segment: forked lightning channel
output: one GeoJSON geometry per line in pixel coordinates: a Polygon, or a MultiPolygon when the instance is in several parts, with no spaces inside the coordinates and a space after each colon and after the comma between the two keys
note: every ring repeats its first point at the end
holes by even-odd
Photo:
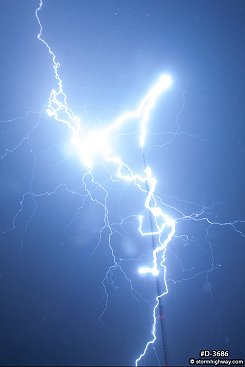
{"type": "MultiPolygon", "coordinates": [[[[70,133],[69,139],[73,145],[79,158],[89,174],[92,174],[93,168],[100,164],[108,165],[113,170],[115,179],[130,183],[145,194],[145,198],[144,207],[153,220],[155,230],[147,232],[143,230],[143,226],[144,216],[138,215],[138,230],[141,236],[146,236],[150,237],[154,236],[156,245],[152,251],[152,259],[151,263],[137,269],[139,274],[147,274],[154,277],[160,277],[163,284],[163,293],[157,296],[155,300],[155,305],[153,309],[152,320],[151,336],[142,349],[142,353],[134,360],[137,367],[143,359],[149,348],[156,340],[156,330],[157,310],[161,297],[168,293],[166,277],[165,255],[168,246],[175,234],[175,229],[176,221],[163,211],[160,198],[155,194],[155,190],[157,182],[150,166],[146,166],[142,172],[135,172],[122,158],[117,152],[117,147],[113,145],[114,137],[119,133],[121,128],[127,124],[138,124],[139,131],[138,144],[143,153],[147,138],[148,125],[151,117],[152,112],[161,95],[168,90],[172,83],[171,77],[165,74],[161,75],[145,95],[135,109],[120,115],[111,123],[93,130],[88,130],[69,107],[59,72],[60,65],[55,54],[47,42],[43,39],[43,28],[40,19],[40,12],[43,6],[43,1],[40,0],[39,5],[35,12],[35,15],[40,28],[37,37],[46,47],[52,59],[52,63],[54,74],[57,84],[56,88],[51,90],[46,110],[49,117],[54,119],[59,123],[65,124],[69,127],[70,133]]],[[[207,218],[200,215],[206,212],[204,209],[202,213],[185,216],[181,211],[182,219],[190,219],[196,221],[201,221],[205,220],[209,225],[213,224],[220,225],[231,225],[238,232],[245,236],[235,228],[236,222],[230,223],[213,223],[207,218]]],[[[106,205],[104,210],[107,212],[106,205]]]]}

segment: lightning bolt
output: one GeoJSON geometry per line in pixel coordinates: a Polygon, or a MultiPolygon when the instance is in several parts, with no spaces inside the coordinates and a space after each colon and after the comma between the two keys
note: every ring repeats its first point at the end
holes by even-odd
{"type": "MultiPolygon", "coordinates": [[[[112,225],[110,223],[107,205],[108,193],[103,184],[95,179],[93,173],[97,167],[103,165],[107,170],[112,181],[121,181],[132,185],[144,195],[144,215],[140,214],[137,217],[139,234],[143,237],[153,237],[156,244],[153,249],[151,261],[137,269],[139,275],[151,276],[160,279],[163,289],[162,293],[156,296],[152,313],[151,336],[142,349],[143,350],[135,360],[135,365],[138,366],[151,346],[153,347],[157,337],[157,309],[162,297],[168,293],[167,277],[167,269],[165,263],[166,252],[169,245],[174,238],[181,239],[187,244],[192,240],[186,235],[176,236],[175,228],[181,221],[205,222],[208,226],[206,234],[206,240],[210,247],[211,259],[211,268],[205,271],[207,283],[209,273],[218,267],[215,263],[211,245],[208,236],[209,228],[213,225],[222,227],[229,226],[238,234],[245,238],[245,234],[240,229],[239,225],[245,221],[239,220],[222,223],[217,220],[211,222],[210,218],[212,207],[208,208],[203,205],[199,211],[187,214],[163,202],[156,192],[157,181],[150,166],[145,166],[144,170],[137,172],[131,168],[119,153],[115,142],[120,135],[122,128],[129,126],[136,126],[138,133],[138,147],[144,156],[147,139],[148,127],[152,113],[161,95],[168,90],[172,83],[171,76],[164,74],[160,76],[141,100],[134,110],[122,114],[110,123],[98,128],[90,129],[82,124],[79,117],[69,107],[67,95],[64,91],[62,79],[59,72],[60,65],[55,54],[50,46],[43,37],[43,29],[39,15],[43,7],[43,0],[39,0],[39,5],[35,11],[35,16],[39,25],[39,30],[37,38],[47,49],[51,57],[56,87],[50,91],[49,99],[45,107],[47,115],[59,123],[66,125],[70,134],[68,138],[82,164],[86,169],[82,182],[88,197],[102,207],[104,211],[104,224],[100,231],[99,244],[102,240],[102,234],[104,230],[108,229],[109,246],[113,261],[102,282],[106,297],[105,306],[100,316],[100,321],[106,310],[109,297],[106,286],[106,282],[115,269],[120,269],[126,280],[130,283],[132,295],[137,299],[142,296],[133,288],[131,280],[127,276],[116,256],[111,245],[112,225]],[[90,188],[90,184],[96,186],[103,194],[103,200],[97,199],[90,188]],[[152,219],[153,227],[151,231],[144,231],[144,224],[147,220],[149,215],[152,219]],[[174,219],[167,214],[173,211],[177,214],[174,219]]],[[[15,229],[15,221],[22,211],[26,199],[30,197],[33,201],[34,211],[27,221],[25,227],[25,232],[28,224],[36,213],[37,205],[35,197],[54,194],[60,189],[74,194],[78,192],[69,189],[65,184],[61,184],[52,192],[47,192],[39,194],[35,194],[32,189],[32,182],[34,175],[36,156],[32,151],[29,142],[29,136],[35,127],[28,134],[26,138],[22,139],[18,145],[12,149],[7,149],[0,159],[4,159],[6,155],[15,152],[26,140],[34,157],[34,165],[30,187],[30,192],[26,192],[21,200],[19,209],[14,217],[12,228],[2,234],[15,229]]],[[[171,140],[177,135],[182,133],[177,131],[171,140]]],[[[188,277],[180,281],[184,281],[192,278],[188,277]]],[[[21,235],[21,242],[24,235],[24,231],[21,235]]],[[[197,273],[194,277],[202,273],[197,273]]]]}
{"type": "MultiPolygon", "coordinates": [[[[122,159],[116,152],[111,142],[120,129],[131,121],[138,121],[139,125],[139,147],[143,152],[146,141],[147,133],[147,128],[150,118],[151,112],[156,104],[158,97],[172,85],[171,76],[163,74],[160,77],[145,96],[134,111],[127,112],[119,116],[110,124],[102,128],[91,131],[87,131],[83,129],[79,119],[68,106],[67,97],[63,89],[63,84],[59,72],[60,65],[56,58],[56,56],[49,45],[42,37],[43,29],[39,16],[39,13],[43,6],[43,1],[40,0],[39,6],[36,10],[35,13],[40,29],[37,37],[46,47],[52,57],[52,61],[55,78],[59,88],[51,90],[47,108],[46,111],[49,117],[53,117],[58,122],[66,124],[69,128],[71,132],[71,140],[81,161],[88,170],[87,175],[92,174],[93,167],[99,157],[104,163],[114,165],[116,178],[135,185],[138,189],[146,194],[144,206],[153,218],[156,229],[154,232],[144,232],[142,225],[144,217],[141,215],[138,216],[139,225],[138,229],[141,236],[156,236],[158,239],[157,246],[153,249],[152,258],[152,265],[138,268],[139,275],[149,273],[153,276],[158,276],[160,272],[159,267],[159,261],[164,270],[163,281],[166,289],[164,293],[156,297],[156,301],[153,312],[152,338],[146,345],[143,352],[135,361],[136,367],[145,354],[149,346],[155,342],[156,338],[156,311],[161,297],[168,292],[166,280],[166,269],[164,265],[165,255],[167,247],[175,233],[175,221],[166,214],[161,208],[155,195],[156,180],[152,173],[152,169],[147,165],[142,175],[133,171],[122,159]],[[162,235],[166,228],[170,230],[166,238],[162,241],[162,235]],[[159,254],[161,254],[161,260],[157,259],[159,254]],[[146,184],[148,188],[146,191],[146,184]]],[[[109,224],[106,200],[103,206],[105,211],[105,226],[109,226],[110,235],[113,233],[109,224]]],[[[111,246],[110,246],[114,261],[114,266],[118,265],[111,246]]],[[[88,189],[87,190],[92,200],[93,199],[88,189]]],[[[109,268],[108,273],[112,270],[109,268]]],[[[107,293],[106,302],[108,297],[107,293]]]]}

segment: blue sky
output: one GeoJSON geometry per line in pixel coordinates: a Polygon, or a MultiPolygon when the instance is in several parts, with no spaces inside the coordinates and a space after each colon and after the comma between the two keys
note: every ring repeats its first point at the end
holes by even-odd
{"type": "MultiPolygon", "coordinates": [[[[51,47],[61,65],[59,71],[70,108],[80,117],[82,126],[91,129],[111,123],[119,114],[135,108],[162,72],[171,74],[173,82],[171,88],[159,98],[150,120],[145,154],[157,180],[156,194],[161,197],[163,210],[176,221],[176,232],[166,252],[168,294],[162,299],[165,318],[166,338],[171,366],[188,366],[190,357],[197,358],[202,349],[229,350],[231,358],[244,358],[244,252],[245,220],[244,191],[245,183],[244,146],[245,90],[244,69],[245,53],[243,36],[245,32],[245,1],[109,0],[45,0],[39,15],[43,28],[43,37],[51,47]]],[[[48,117],[45,111],[51,90],[57,87],[50,56],[46,47],[37,38],[39,28],[35,13],[39,1],[0,0],[1,85],[0,112],[0,287],[1,291],[0,322],[0,365],[132,365],[150,339],[152,315],[156,294],[156,278],[149,276],[138,276],[137,268],[151,259],[151,239],[140,236],[135,216],[143,212],[144,196],[133,186],[120,181],[113,182],[104,166],[98,165],[94,171],[95,184],[86,176],[86,186],[98,201],[104,200],[105,192],[98,187],[99,182],[108,192],[108,217],[112,230],[111,245],[119,265],[108,272],[113,262],[109,241],[109,229],[105,228],[100,238],[105,209],[92,200],[85,188],[83,177],[86,170],[70,143],[70,133],[66,126],[48,117]],[[127,217],[122,226],[117,224],[127,217]]],[[[142,173],[143,165],[141,153],[136,143],[137,131],[125,131],[118,139],[118,148],[137,171],[142,173]]],[[[155,351],[150,347],[140,365],[164,365],[159,317],[155,351]]]]}

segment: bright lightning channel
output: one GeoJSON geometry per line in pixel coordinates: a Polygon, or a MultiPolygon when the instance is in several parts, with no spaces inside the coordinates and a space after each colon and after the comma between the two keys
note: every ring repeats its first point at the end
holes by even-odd
{"type": "Polygon", "coordinates": [[[158,242],[152,253],[152,265],[138,268],[138,274],[150,274],[153,276],[159,276],[160,272],[159,266],[163,267],[163,279],[165,290],[162,294],[157,296],[153,312],[152,338],[147,343],[143,351],[135,362],[136,367],[145,355],[150,345],[154,344],[156,337],[156,311],[161,297],[168,293],[166,279],[165,254],[167,247],[175,233],[175,221],[166,214],[160,207],[155,193],[156,181],[152,173],[152,170],[148,165],[142,174],[135,173],[122,159],[116,152],[111,143],[113,135],[130,120],[139,121],[139,148],[143,150],[146,142],[147,134],[147,127],[151,116],[151,112],[155,106],[159,96],[171,86],[172,82],[170,75],[162,74],[144,97],[135,110],[123,114],[118,117],[110,124],[104,127],[90,131],[83,129],[79,119],[68,106],[67,97],[63,89],[62,79],[59,74],[59,69],[60,65],[56,58],[56,56],[47,42],[42,38],[43,28],[39,17],[39,13],[43,6],[43,1],[40,0],[39,7],[34,12],[40,28],[37,37],[47,48],[52,57],[52,61],[55,78],[59,88],[51,90],[46,111],[49,117],[54,118],[57,122],[66,124],[69,128],[71,132],[71,141],[79,157],[83,164],[88,170],[91,173],[98,157],[105,163],[115,166],[115,176],[119,179],[132,183],[140,190],[146,194],[144,206],[153,218],[156,230],[152,232],[144,232],[142,228],[143,216],[138,216],[139,225],[138,229],[141,236],[157,236],[158,242]],[[164,230],[168,229],[168,234],[164,240],[162,240],[164,230]],[[159,262],[158,254],[162,254],[159,262]],[[146,184],[148,188],[146,191],[146,184]]]}

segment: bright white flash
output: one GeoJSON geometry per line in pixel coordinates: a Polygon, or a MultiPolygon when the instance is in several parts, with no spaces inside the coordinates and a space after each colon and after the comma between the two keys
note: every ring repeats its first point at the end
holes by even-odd
{"type": "MultiPolygon", "coordinates": [[[[135,109],[118,116],[112,123],[91,131],[85,129],[79,119],[68,106],[67,97],[63,89],[63,84],[59,74],[59,70],[60,64],[56,61],[56,56],[49,45],[42,37],[42,33],[43,29],[39,17],[39,13],[43,6],[43,1],[40,0],[39,6],[36,10],[35,14],[40,28],[37,38],[46,46],[52,58],[52,62],[54,71],[54,75],[57,82],[57,89],[51,90],[47,108],[46,111],[49,117],[53,118],[58,122],[66,124],[70,130],[71,136],[71,141],[83,165],[91,172],[98,158],[105,165],[110,165],[114,170],[115,177],[124,181],[131,183],[145,195],[145,213],[139,216],[139,233],[144,237],[154,236],[156,239],[156,246],[152,252],[152,263],[147,266],[139,267],[138,274],[150,274],[156,277],[162,273],[163,281],[166,291],[162,294],[157,296],[155,305],[153,312],[152,338],[146,345],[144,350],[136,360],[135,365],[137,366],[139,362],[144,356],[148,349],[156,340],[156,311],[161,297],[168,292],[166,280],[165,253],[168,245],[175,233],[175,224],[174,220],[164,213],[158,203],[158,199],[155,195],[156,180],[153,176],[151,167],[146,167],[145,172],[137,173],[132,170],[127,163],[123,161],[122,157],[117,154],[116,147],[111,144],[114,136],[120,135],[120,129],[131,121],[139,125],[139,149],[143,149],[145,145],[147,136],[147,129],[151,114],[160,95],[168,89],[172,83],[171,77],[166,74],[161,75],[156,82],[149,90],[135,109]],[[155,231],[151,232],[144,232],[143,227],[144,215],[148,221],[149,213],[153,219],[155,231]]],[[[106,207],[104,211],[108,211],[106,207]]]]}
{"type": "MultiPolygon", "coordinates": [[[[119,132],[121,127],[128,123],[128,121],[133,120],[139,123],[140,127],[139,144],[142,149],[144,147],[147,133],[147,125],[150,117],[150,113],[154,106],[159,95],[170,86],[172,82],[170,76],[163,74],[148,92],[139,105],[134,111],[124,113],[117,118],[112,123],[107,125],[103,128],[95,129],[94,131],[82,132],[80,128],[73,130],[72,142],[74,145],[80,158],[85,166],[91,169],[94,164],[94,160],[98,157],[107,160],[108,154],[112,152],[112,147],[109,143],[113,140],[112,136],[119,132]]],[[[55,111],[48,109],[47,112],[49,116],[56,116],[55,111]]],[[[64,106],[64,111],[68,107],[64,106]]],[[[58,122],[62,120],[57,118],[58,122]]]]}
{"type": "Polygon", "coordinates": [[[92,170],[95,158],[98,157],[105,163],[115,166],[115,176],[120,179],[134,184],[136,188],[145,193],[146,197],[144,205],[147,213],[146,215],[148,220],[148,212],[152,216],[156,230],[148,232],[144,232],[142,223],[144,219],[143,215],[138,215],[139,225],[138,229],[141,236],[156,237],[156,246],[152,252],[152,265],[140,267],[137,272],[142,275],[150,274],[155,277],[160,274],[160,267],[163,267],[163,280],[166,291],[156,298],[156,305],[153,310],[152,339],[147,343],[143,352],[135,361],[136,367],[139,362],[144,356],[147,351],[149,346],[155,342],[156,338],[156,313],[160,298],[168,292],[166,280],[166,271],[164,263],[166,250],[168,245],[175,233],[175,221],[162,211],[154,194],[157,180],[153,177],[151,167],[146,167],[142,175],[133,171],[122,159],[117,153],[110,143],[113,141],[113,137],[116,133],[120,134],[120,129],[131,120],[138,122],[140,127],[139,144],[140,150],[144,147],[147,134],[147,127],[150,117],[150,113],[155,105],[158,97],[164,91],[171,85],[171,79],[169,75],[161,75],[157,81],[142,100],[137,108],[133,111],[127,112],[121,115],[111,124],[102,129],[95,130],[80,137],[80,129],[73,131],[72,141],[81,160],[88,169],[92,170]],[[167,231],[166,238],[162,235],[167,231]],[[147,184],[148,190],[145,189],[147,184]]]}
{"type": "Polygon", "coordinates": [[[106,130],[101,130],[99,129],[85,135],[82,140],[78,134],[73,134],[71,141],[75,148],[79,157],[83,163],[87,168],[92,169],[94,160],[96,156],[99,157],[104,157],[111,152],[109,140],[109,135],[106,130]]]}

